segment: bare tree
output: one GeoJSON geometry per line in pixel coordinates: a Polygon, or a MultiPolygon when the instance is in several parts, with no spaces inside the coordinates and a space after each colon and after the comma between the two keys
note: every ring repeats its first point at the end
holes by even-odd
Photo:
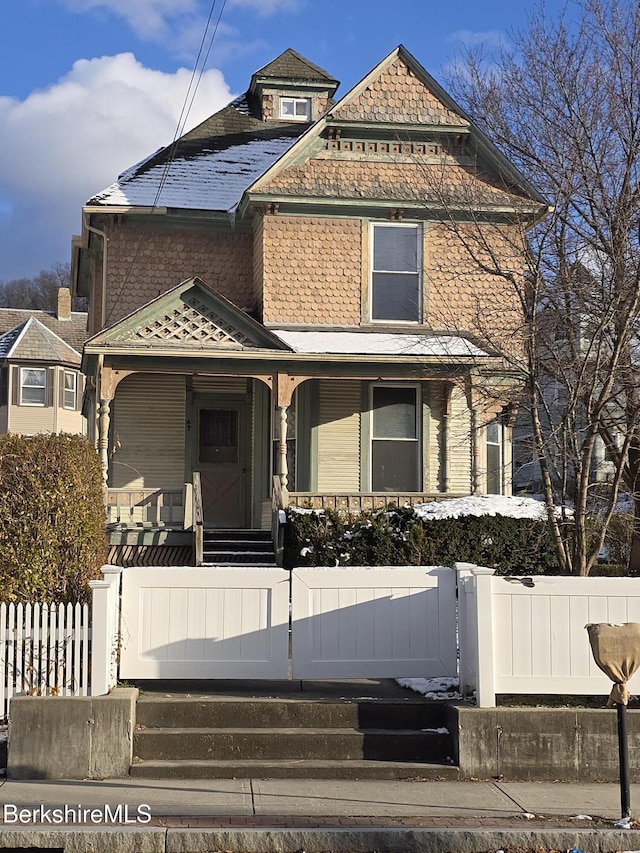
{"type": "MultiPolygon", "coordinates": [[[[449,79],[449,87],[474,120],[553,206],[553,213],[528,232],[527,267],[515,275],[492,249],[486,225],[468,211],[464,228],[450,203],[443,204],[447,225],[462,237],[469,258],[484,272],[501,278],[512,290],[523,317],[521,350],[503,351],[523,377],[535,458],[562,569],[586,576],[595,563],[621,489],[631,494],[636,511],[629,570],[640,574],[640,4],[617,0],[585,0],[569,7],[558,20],[550,20],[542,9],[533,15],[526,30],[513,35],[513,44],[494,58],[468,51],[449,79]],[[603,441],[609,458],[607,487],[598,482],[597,442],[603,441]],[[552,508],[558,503],[572,505],[573,520],[556,516],[552,508]],[[595,532],[589,519],[597,508],[599,521],[595,532]]],[[[530,223],[525,216],[512,218],[515,251],[530,223]]],[[[485,320],[487,340],[492,341],[491,324],[485,320]]]]}
{"type": "MultiPolygon", "coordinates": [[[[46,270],[40,271],[35,277],[14,279],[4,282],[0,280],[0,307],[19,308],[33,310],[55,311],[57,304],[57,292],[60,287],[70,287],[70,264],[57,263],[46,270]]],[[[74,310],[86,310],[86,299],[76,299],[74,303],[74,310]]]]}

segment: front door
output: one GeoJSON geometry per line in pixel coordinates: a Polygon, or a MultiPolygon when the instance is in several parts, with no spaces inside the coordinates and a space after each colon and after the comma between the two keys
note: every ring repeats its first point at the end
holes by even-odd
{"type": "Polygon", "coordinates": [[[246,526],[246,477],[244,429],[245,423],[245,407],[241,404],[201,405],[198,411],[198,453],[197,466],[201,475],[204,521],[206,527],[237,528],[246,526]]]}

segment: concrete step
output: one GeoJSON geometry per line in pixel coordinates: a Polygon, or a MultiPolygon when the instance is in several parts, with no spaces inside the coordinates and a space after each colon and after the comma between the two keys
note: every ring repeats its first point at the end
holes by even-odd
{"type": "Polygon", "coordinates": [[[203,530],[204,542],[223,541],[272,541],[271,531],[259,529],[235,529],[210,528],[203,530]]]}
{"type": "Polygon", "coordinates": [[[328,760],[338,757],[344,761],[363,760],[386,761],[429,761],[444,763],[452,758],[451,735],[433,731],[376,729],[359,730],[342,728],[336,729],[321,728],[267,729],[235,728],[216,729],[174,728],[137,729],[134,735],[134,756],[143,760],[194,760],[199,759],[230,760],[328,760]]]}
{"type": "Polygon", "coordinates": [[[459,767],[430,763],[391,761],[350,761],[334,760],[322,761],[274,760],[266,761],[244,760],[223,761],[219,760],[137,761],[131,767],[131,778],[165,779],[280,778],[353,779],[391,780],[398,779],[419,779],[453,781],[460,778],[459,767]]]}
{"type": "Polygon", "coordinates": [[[205,548],[203,551],[203,561],[205,564],[226,565],[269,565],[276,566],[275,555],[273,551],[269,552],[244,551],[240,550],[234,551],[218,551],[205,548]]]}
{"type": "Polygon", "coordinates": [[[189,697],[176,698],[143,696],[137,702],[137,722],[141,727],[218,728],[243,726],[250,728],[333,728],[414,729],[441,728],[446,726],[446,709],[442,703],[410,698],[402,701],[388,700],[331,701],[294,699],[189,697]]]}

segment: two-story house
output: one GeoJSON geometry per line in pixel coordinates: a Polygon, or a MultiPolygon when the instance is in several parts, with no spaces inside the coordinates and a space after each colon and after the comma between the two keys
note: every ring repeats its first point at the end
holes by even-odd
{"type": "Polygon", "coordinates": [[[57,309],[53,312],[39,310],[0,308],[0,431],[26,435],[48,432],[86,433],[86,421],[81,412],[84,386],[84,377],[80,369],[82,348],[86,335],[87,313],[71,311],[71,296],[69,288],[59,288],[57,296],[57,309]]]}
{"type": "Polygon", "coordinates": [[[192,528],[191,483],[200,479],[205,526],[228,528],[269,528],[273,508],[290,505],[357,509],[436,496],[510,491],[510,420],[501,414],[515,377],[486,333],[488,324],[502,340],[516,336],[519,320],[517,301],[502,279],[478,268],[459,235],[467,220],[484,229],[518,273],[523,243],[514,246],[514,221],[536,221],[547,205],[410,53],[400,46],[338,100],[336,79],[290,49],[254,74],[247,92],[178,140],[127,171],[84,206],[82,235],[74,239],[75,293],[89,297],[89,335],[84,351],[90,433],[99,448],[108,489],[110,520],[123,526],[118,543],[157,547],[151,559],[173,559],[169,553],[180,541],[178,528],[192,528]],[[488,387],[494,388],[491,406],[486,404],[488,387]],[[138,534],[130,534],[136,524],[148,525],[138,534]]]}

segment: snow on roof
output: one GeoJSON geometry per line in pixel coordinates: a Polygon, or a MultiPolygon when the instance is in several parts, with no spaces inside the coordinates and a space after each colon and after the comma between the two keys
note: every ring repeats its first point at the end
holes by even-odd
{"type": "Polygon", "coordinates": [[[414,505],[414,512],[423,519],[432,519],[455,518],[464,516],[500,515],[514,518],[533,519],[544,519],[546,515],[546,507],[544,502],[526,497],[511,497],[499,495],[478,495],[414,505]]]}
{"type": "Polygon", "coordinates": [[[135,206],[227,211],[233,209],[240,201],[244,192],[295,143],[296,137],[289,135],[270,139],[255,139],[218,150],[204,149],[192,156],[177,156],[167,171],[166,163],[158,163],[147,168],[134,167],[121,175],[119,180],[91,199],[91,204],[135,206]],[[162,188],[158,197],[158,190],[162,183],[162,188]]]}
{"type": "Polygon", "coordinates": [[[457,336],[435,335],[436,336],[396,333],[370,333],[333,331],[329,332],[274,330],[275,334],[296,352],[301,353],[366,354],[445,357],[455,356],[468,357],[486,357],[487,353],[465,339],[457,336]]]}

